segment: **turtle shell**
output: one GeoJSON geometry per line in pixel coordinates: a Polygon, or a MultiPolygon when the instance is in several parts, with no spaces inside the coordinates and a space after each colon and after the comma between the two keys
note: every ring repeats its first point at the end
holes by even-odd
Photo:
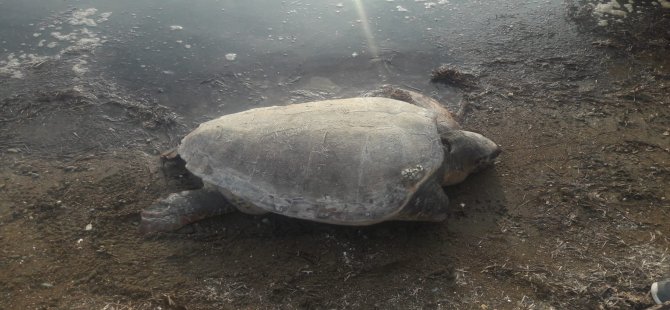
{"type": "Polygon", "coordinates": [[[178,151],[187,164],[186,168],[206,182],[216,185],[266,211],[297,218],[336,224],[365,225],[396,218],[422,187],[434,187],[436,172],[441,169],[444,153],[436,125],[436,115],[432,111],[400,101],[386,98],[369,97],[321,101],[290,105],[259,108],[224,116],[204,123],[184,138],[178,151]]]}

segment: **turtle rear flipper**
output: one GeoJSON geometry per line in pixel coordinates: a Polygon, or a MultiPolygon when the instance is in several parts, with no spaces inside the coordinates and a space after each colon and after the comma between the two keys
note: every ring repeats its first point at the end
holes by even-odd
{"type": "Polygon", "coordinates": [[[172,148],[172,149],[162,152],[160,155],[161,160],[166,161],[176,160],[179,158],[178,149],[179,148],[172,148]]]}
{"type": "Polygon", "coordinates": [[[210,217],[232,212],[237,209],[231,204],[215,189],[206,187],[201,189],[170,194],[167,198],[161,199],[151,206],[141,212],[140,232],[143,234],[174,231],[188,224],[210,217]]]}

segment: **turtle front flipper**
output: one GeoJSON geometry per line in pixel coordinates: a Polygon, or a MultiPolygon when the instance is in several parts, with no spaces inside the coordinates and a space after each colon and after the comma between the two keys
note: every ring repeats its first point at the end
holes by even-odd
{"type": "Polygon", "coordinates": [[[147,234],[174,231],[188,224],[210,217],[232,212],[236,210],[234,206],[228,202],[218,190],[206,186],[201,189],[174,193],[163,199],[158,200],[157,202],[141,212],[140,233],[147,234]]]}
{"type": "Polygon", "coordinates": [[[449,202],[448,197],[440,185],[435,179],[425,181],[428,182],[419,188],[419,189],[407,204],[404,209],[396,215],[395,220],[410,221],[418,221],[439,222],[445,220],[447,217],[447,209],[449,202]]]}

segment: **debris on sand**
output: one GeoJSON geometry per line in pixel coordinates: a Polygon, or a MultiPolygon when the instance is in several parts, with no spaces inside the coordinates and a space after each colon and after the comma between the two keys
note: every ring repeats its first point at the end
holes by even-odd
{"type": "Polygon", "coordinates": [[[444,64],[432,71],[431,78],[431,82],[439,82],[456,86],[461,87],[474,87],[476,83],[475,82],[475,75],[468,73],[463,72],[462,70],[458,69],[451,65],[447,64],[444,64]]]}
{"type": "Polygon", "coordinates": [[[624,48],[624,45],[611,39],[606,39],[602,40],[598,40],[591,42],[592,46],[600,48],[615,48],[619,49],[624,48]]]}
{"type": "Polygon", "coordinates": [[[383,97],[393,99],[410,103],[414,103],[414,100],[409,92],[401,88],[390,85],[382,85],[379,89],[368,92],[362,94],[363,97],[383,97]]]}

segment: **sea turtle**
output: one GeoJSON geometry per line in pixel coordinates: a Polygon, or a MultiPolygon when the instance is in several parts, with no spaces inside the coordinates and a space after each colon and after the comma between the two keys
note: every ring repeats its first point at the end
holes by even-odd
{"type": "Polygon", "coordinates": [[[441,186],[456,184],[473,172],[492,163],[500,152],[499,146],[480,134],[462,130],[448,111],[433,99],[411,91],[395,90],[382,92],[385,96],[406,101],[380,97],[364,97],[321,101],[253,109],[220,117],[202,124],[183,139],[177,150],[187,169],[204,181],[203,189],[174,193],[142,211],[141,231],[145,233],[174,230],[200,219],[237,210],[250,214],[275,213],[296,218],[341,225],[367,225],[389,220],[440,221],[445,220],[448,199],[441,186]]]}

